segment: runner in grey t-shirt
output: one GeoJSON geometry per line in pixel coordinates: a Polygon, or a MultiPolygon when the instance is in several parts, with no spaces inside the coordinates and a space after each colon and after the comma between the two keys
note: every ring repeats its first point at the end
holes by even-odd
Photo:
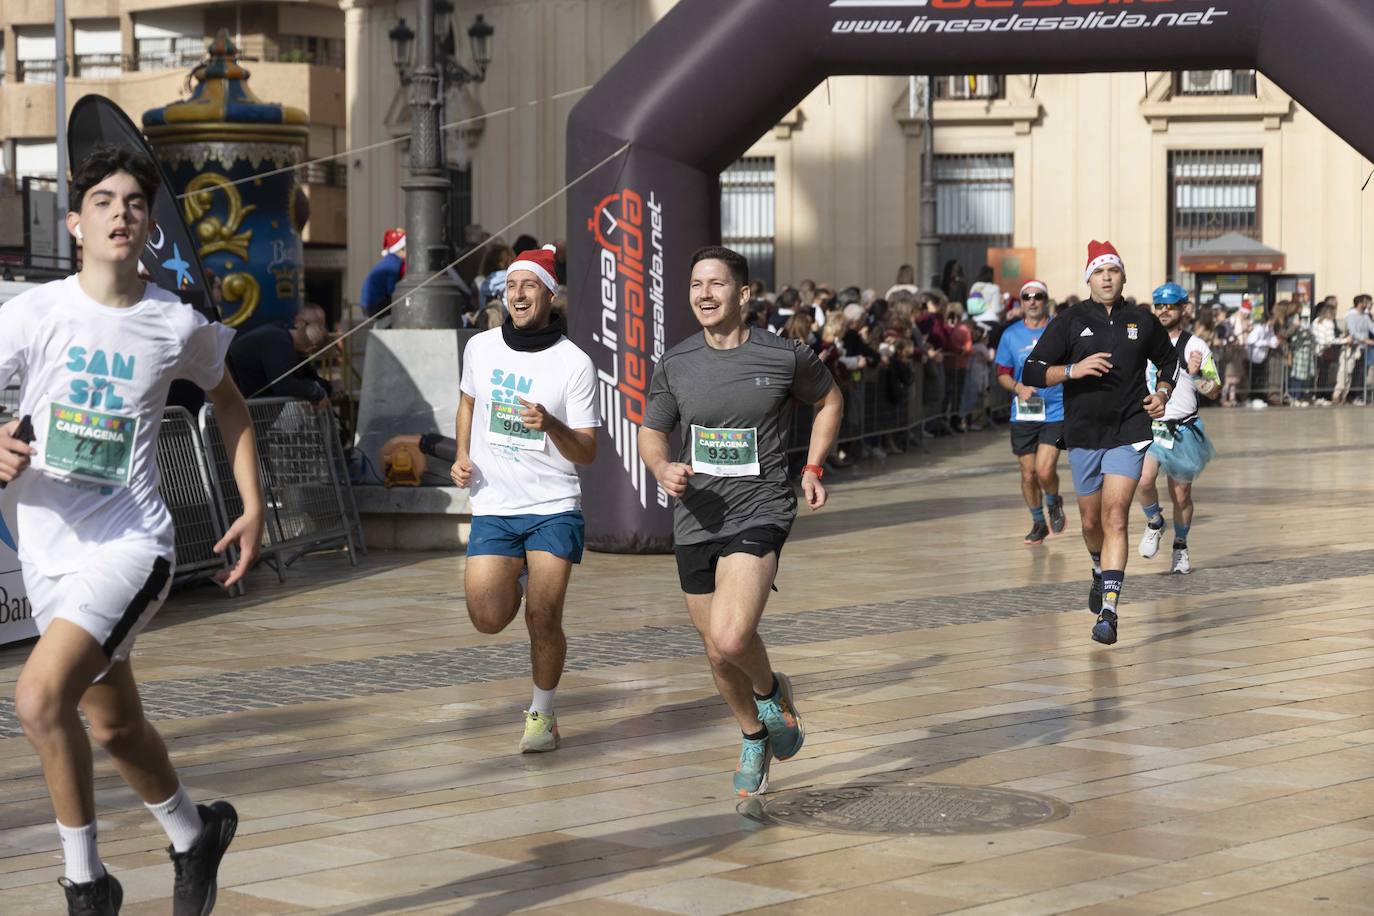
{"type": "Polygon", "coordinates": [[[678,461],[686,466],[721,465],[727,473],[738,468],[753,471],[743,476],[717,476],[707,472],[693,475],[675,508],[674,541],[680,546],[731,537],[748,528],[772,526],[788,531],[797,513],[797,499],[788,478],[784,439],[793,397],[807,405],[823,400],[834,384],[832,375],[810,348],[777,335],[751,333],[741,345],[727,350],[709,346],[703,334],[694,335],[666,352],[653,376],[644,426],[669,434],[680,422],[684,441],[678,461]]]}
{"type": "Polygon", "coordinates": [[[748,326],[743,319],[749,294],[747,260],[732,250],[710,246],[693,255],[690,300],[703,331],[666,352],[655,371],[639,447],[642,459],[666,492],[677,499],[674,528],[679,575],[692,621],[702,635],[718,689],[734,712],[745,738],[733,785],[740,796],[759,795],[767,789],[769,762],[793,757],[805,739],[787,675],[775,674],[757,630],[776,573],[779,556],[797,511],[797,500],[788,479],[784,442],[794,397],[816,409],[801,487],[813,511],[826,503],[820,464],[837,436],[844,402],[827,369],[808,348],[748,326]],[[672,460],[668,437],[680,425],[684,442],[677,461],[672,460]]]}

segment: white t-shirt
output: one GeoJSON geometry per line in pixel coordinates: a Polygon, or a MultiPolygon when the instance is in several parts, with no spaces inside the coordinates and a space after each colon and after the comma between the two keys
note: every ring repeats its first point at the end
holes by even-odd
{"type": "Polygon", "coordinates": [[[143,300],[124,310],[103,305],[84,294],[75,275],[23,293],[0,308],[0,387],[21,378],[19,416],[32,415],[37,453],[16,483],[18,550],[23,567],[45,574],[70,573],[90,562],[100,545],[116,541],[124,545],[146,544],[157,556],[174,557],[173,521],[160,495],[156,452],[161,420],[171,382],[182,377],[208,390],[220,382],[232,330],[206,320],[172,294],[149,283],[143,300]]]}
{"type": "Polygon", "coordinates": [[[552,515],[580,509],[580,482],[575,467],[545,434],[524,429],[517,419],[522,408],[518,398],[543,405],[546,411],[573,429],[589,429],[602,425],[595,370],[590,358],[566,337],[544,350],[536,352],[517,351],[506,345],[499,326],[471,337],[464,350],[460,390],[475,399],[469,455],[475,470],[469,487],[474,515],[552,515]]]}
{"type": "MultiPolygon", "coordinates": [[[[1210,380],[1219,386],[1221,382],[1211,349],[1207,343],[1196,335],[1191,335],[1180,358],[1180,371],[1177,376],[1174,389],[1166,406],[1164,420],[1179,421],[1191,418],[1198,413],[1199,396],[1195,383],[1186,368],[1194,353],[1201,353],[1202,359],[1198,377],[1210,380]]],[[[1151,362],[1147,368],[1147,383],[1151,393],[1156,389],[1157,367],[1151,362]]],[[[1177,342],[1177,335],[1171,335],[1171,339],[1177,342]]]]}

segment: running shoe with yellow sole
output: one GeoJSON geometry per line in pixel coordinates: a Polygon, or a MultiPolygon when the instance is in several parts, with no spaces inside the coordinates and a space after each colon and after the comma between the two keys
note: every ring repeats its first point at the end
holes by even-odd
{"type": "Polygon", "coordinates": [[[525,728],[520,744],[521,753],[541,753],[558,749],[560,738],[555,713],[542,714],[532,711],[525,711],[525,728]]]}

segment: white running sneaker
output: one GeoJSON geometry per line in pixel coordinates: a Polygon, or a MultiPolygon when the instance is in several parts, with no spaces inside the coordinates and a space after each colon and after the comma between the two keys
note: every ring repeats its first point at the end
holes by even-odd
{"type": "Polygon", "coordinates": [[[1172,564],[1171,573],[1178,574],[1187,574],[1191,572],[1191,566],[1187,549],[1185,548],[1175,548],[1172,553],[1172,564]]]}
{"type": "Polygon", "coordinates": [[[1148,559],[1155,557],[1158,552],[1164,528],[1162,522],[1157,528],[1147,523],[1139,548],[1139,552],[1142,557],[1148,559]]]}
{"type": "Polygon", "coordinates": [[[553,713],[543,714],[532,711],[525,711],[525,728],[520,744],[520,753],[541,753],[556,750],[561,742],[555,714],[553,713]]]}

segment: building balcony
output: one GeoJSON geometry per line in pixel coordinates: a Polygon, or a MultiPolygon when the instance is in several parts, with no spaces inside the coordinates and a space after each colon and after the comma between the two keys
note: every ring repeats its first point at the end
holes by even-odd
{"type": "Polygon", "coordinates": [[[1174,71],[1172,93],[1176,97],[1225,96],[1256,96],[1257,85],[1256,70],[1191,70],[1189,71],[1174,71]]]}
{"type": "Polygon", "coordinates": [[[56,100],[55,83],[16,82],[0,85],[0,124],[4,124],[4,138],[9,139],[39,139],[55,137],[55,112],[56,100]]]}
{"type": "MultiPolygon", "coordinates": [[[[312,125],[342,127],[346,126],[345,82],[343,70],[310,64],[256,62],[247,64],[252,73],[252,86],[260,98],[304,109],[312,125]]],[[[188,67],[174,70],[145,71],[121,71],[112,76],[97,78],[70,77],[67,82],[67,100],[69,108],[83,95],[104,94],[122,108],[137,125],[145,111],[181,97],[188,67]]],[[[0,84],[0,123],[5,124],[5,138],[52,138],[55,134],[55,85],[51,82],[18,81],[0,84]]]]}
{"type": "Polygon", "coordinates": [[[934,92],[936,101],[977,100],[989,100],[1004,99],[1006,95],[1006,78],[1000,75],[977,74],[974,75],[940,76],[934,78],[934,92]]]}

